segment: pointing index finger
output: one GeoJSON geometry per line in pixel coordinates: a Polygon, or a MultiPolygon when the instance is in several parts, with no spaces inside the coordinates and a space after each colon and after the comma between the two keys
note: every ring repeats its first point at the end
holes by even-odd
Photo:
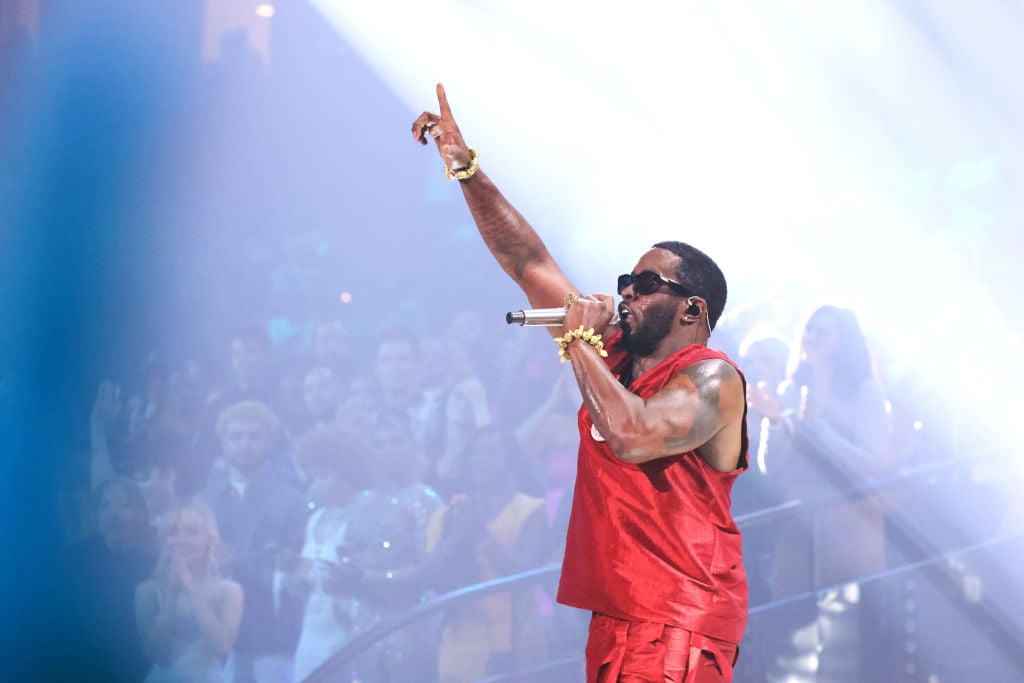
{"type": "Polygon", "coordinates": [[[449,120],[453,118],[451,110],[448,102],[443,84],[438,83],[436,89],[439,105],[441,117],[449,120]]]}

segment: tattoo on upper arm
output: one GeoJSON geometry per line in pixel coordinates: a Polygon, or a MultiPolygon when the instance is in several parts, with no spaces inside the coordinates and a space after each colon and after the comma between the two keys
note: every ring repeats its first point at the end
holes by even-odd
{"type": "Polygon", "coordinates": [[[669,450],[679,450],[689,443],[694,435],[700,436],[711,435],[718,425],[720,418],[721,378],[714,372],[698,364],[690,366],[683,371],[697,391],[698,399],[692,422],[683,434],[678,433],[680,426],[666,417],[666,421],[673,433],[663,440],[669,450]]]}

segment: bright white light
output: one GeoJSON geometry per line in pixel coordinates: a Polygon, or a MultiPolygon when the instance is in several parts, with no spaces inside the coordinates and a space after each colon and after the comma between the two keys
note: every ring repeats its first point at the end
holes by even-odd
{"type": "Polygon", "coordinates": [[[265,18],[269,18],[273,17],[276,11],[274,6],[270,4],[266,3],[262,3],[257,5],[255,9],[255,13],[260,17],[265,18]]]}
{"type": "Polygon", "coordinates": [[[1020,172],[1020,160],[1003,153],[1020,139],[1014,126],[1024,102],[1006,64],[1019,54],[1020,23],[1002,3],[925,3],[955,44],[956,69],[930,36],[890,3],[755,2],[587,3],[539,0],[463,2],[436,0],[426,9],[408,2],[410,21],[397,20],[393,4],[317,0],[313,3],[409,105],[410,119],[424,109],[437,110],[434,85],[443,81],[465,137],[481,154],[481,163],[526,217],[551,215],[557,224],[535,224],[558,260],[583,291],[606,291],[652,242],[678,238],[703,248],[718,260],[731,280],[727,316],[762,305],[766,298],[787,298],[797,311],[822,303],[846,304],[867,318],[876,350],[894,377],[920,364],[922,350],[934,359],[962,357],[963,338],[952,332],[951,311],[973,310],[975,324],[989,332],[1005,322],[998,311],[986,310],[985,266],[978,263],[978,240],[992,233],[993,212],[1020,200],[994,195],[1020,172]],[[1006,113],[986,108],[985,93],[1005,93],[1006,113]]]}

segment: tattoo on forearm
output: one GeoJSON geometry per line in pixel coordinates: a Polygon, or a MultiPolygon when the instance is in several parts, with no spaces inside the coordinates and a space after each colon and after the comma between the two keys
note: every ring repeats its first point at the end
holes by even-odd
{"type": "Polygon", "coordinates": [[[492,220],[485,223],[481,232],[489,239],[495,251],[512,271],[517,279],[522,277],[527,266],[531,263],[537,261],[540,251],[537,246],[525,241],[517,223],[509,220],[507,216],[494,216],[492,220]]]}
{"type": "MultiPolygon", "coordinates": [[[[484,202],[471,202],[471,211],[482,237],[504,268],[518,280],[522,278],[527,266],[543,257],[545,247],[536,234],[519,212],[502,199],[494,205],[484,202]]],[[[497,193],[496,187],[491,191],[497,193]]]]}

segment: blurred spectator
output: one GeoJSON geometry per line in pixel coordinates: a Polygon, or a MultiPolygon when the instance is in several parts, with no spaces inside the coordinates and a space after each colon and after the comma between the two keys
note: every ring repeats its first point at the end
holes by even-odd
{"type": "Polygon", "coordinates": [[[316,326],[313,339],[313,363],[318,366],[330,368],[339,382],[346,385],[353,377],[359,360],[354,351],[350,332],[347,325],[342,320],[329,320],[316,326]]]}
{"type": "Polygon", "coordinates": [[[420,362],[420,344],[416,335],[411,329],[393,328],[384,332],[378,340],[373,361],[373,373],[379,389],[379,398],[382,409],[408,411],[414,420],[423,412],[423,375],[420,362]]]}
{"type": "MultiPolygon", "coordinates": [[[[547,525],[543,500],[520,492],[515,466],[519,459],[513,435],[492,425],[479,429],[470,445],[472,455],[468,460],[470,490],[432,517],[428,529],[428,551],[435,552],[447,537],[457,539],[470,555],[462,566],[464,583],[476,583],[501,577],[539,566],[549,551],[545,544],[547,525]]],[[[441,683],[475,682],[489,674],[526,668],[545,659],[542,639],[530,639],[530,635],[538,633],[538,612],[535,594],[531,589],[488,596],[460,609],[450,616],[441,634],[439,673],[441,683]],[[519,647],[520,641],[528,641],[531,647],[519,647]]]]}
{"type": "Polygon", "coordinates": [[[176,367],[150,359],[142,369],[143,379],[141,390],[123,394],[121,383],[103,379],[98,386],[90,418],[91,460],[91,479],[94,487],[114,474],[131,475],[137,470],[146,467],[145,454],[154,443],[175,443],[188,450],[196,440],[201,429],[202,391],[195,366],[189,363],[176,367]]]}
{"type": "Polygon", "coordinates": [[[540,404],[549,396],[551,385],[560,375],[557,364],[553,367],[550,361],[550,336],[537,330],[520,331],[505,329],[505,334],[496,335],[492,342],[497,346],[487,361],[485,379],[494,418],[504,424],[513,425],[523,423],[534,411],[536,406],[540,404]]]}
{"type": "Polygon", "coordinates": [[[431,462],[435,462],[444,448],[444,422],[443,405],[437,396],[428,396],[424,389],[424,374],[425,362],[421,355],[419,340],[412,330],[394,327],[384,332],[378,340],[372,366],[372,383],[367,383],[369,376],[358,377],[353,383],[350,395],[346,397],[339,411],[340,421],[357,421],[360,414],[375,418],[378,412],[400,411],[409,417],[414,434],[431,462]]]}
{"type": "MultiPolygon", "coordinates": [[[[555,512],[571,504],[572,483],[575,479],[578,444],[578,415],[580,396],[576,383],[570,375],[560,375],[554,381],[547,396],[531,415],[527,416],[515,431],[516,440],[522,457],[522,474],[529,479],[522,484],[536,486],[546,499],[549,521],[560,515],[567,515],[569,511],[555,512]]],[[[564,535],[559,541],[564,544],[564,535]]]]}
{"type": "Polygon", "coordinates": [[[416,550],[422,552],[426,544],[426,528],[431,515],[443,507],[443,503],[435,490],[421,480],[429,465],[421,447],[416,440],[408,417],[404,413],[386,412],[378,415],[371,429],[372,439],[369,445],[368,460],[373,463],[373,486],[371,494],[380,498],[387,503],[408,511],[414,517],[416,528],[416,550]]]}
{"type": "MultiPolygon", "coordinates": [[[[869,350],[853,311],[825,305],[813,312],[802,330],[799,360],[789,379],[776,398],[768,390],[752,394],[752,407],[782,426],[778,448],[768,461],[778,467],[787,498],[805,499],[872,481],[892,470],[889,447],[891,421],[889,405],[881,385],[875,378],[869,350]]],[[[826,586],[879,570],[884,564],[883,545],[880,540],[880,511],[875,504],[869,502],[835,506],[816,517],[813,540],[814,562],[803,569],[806,573],[792,589],[826,586]],[[837,540],[836,531],[842,530],[843,543],[837,540]]],[[[787,570],[786,576],[796,581],[798,574],[787,570]]]]}
{"type": "Polygon", "coordinates": [[[215,460],[219,454],[220,439],[217,430],[218,415],[227,407],[244,400],[259,401],[279,415],[283,414],[282,404],[283,400],[281,384],[272,348],[266,334],[260,330],[252,329],[239,331],[229,338],[226,359],[226,367],[220,369],[204,402],[201,428],[196,439],[195,450],[198,456],[207,466],[215,460]]]}
{"type": "Polygon", "coordinates": [[[342,400],[343,385],[340,378],[332,368],[322,366],[312,368],[306,373],[303,382],[303,396],[306,409],[306,429],[324,426],[334,420],[342,400]]]}
{"type": "Polygon", "coordinates": [[[776,491],[767,457],[769,452],[773,425],[780,427],[778,420],[774,423],[758,409],[761,405],[777,400],[778,392],[784,387],[791,350],[789,342],[779,334],[755,327],[740,343],[739,354],[744,375],[747,381],[748,405],[747,421],[752,460],[748,475],[738,479],[733,489],[733,514],[741,514],[766,507],[780,502],[780,494],[776,491]],[[766,401],[759,401],[753,394],[766,394],[766,401]]]}
{"type": "Polygon", "coordinates": [[[292,363],[293,367],[283,374],[282,378],[279,404],[282,412],[277,413],[283,422],[282,428],[287,439],[291,440],[315,428],[326,426],[335,421],[344,398],[346,385],[342,383],[334,370],[326,366],[318,366],[308,367],[295,358],[292,363]]]}
{"type": "MultiPolygon", "coordinates": [[[[405,413],[385,412],[378,415],[373,426],[367,461],[373,463],[374,487],[365,497],[376,503],[369,508],[393,508],[384,517],[404,526],[411,520],[412,528],[381,529],[388,545],[398,542],[408,544],[404,553],[363,558],[362,594],[377,618],[390,619],[415,606],[434,594],[439,581],[438,572],[446,571],[447,554],[441,552],[429,557],[426,552],[428,524],[433,514],[443,508],[443,502],[435,490],[421,480],[429,465],[405,413]]],[[[437,649],[439,625],[436,619],[428,619],[412,625],[395,634],[382,644],[380,654],[387,663],[385,680],[432,680],[437,668],[437,649]]],[[[379,548],[381,544],[371,537],[366,547],[379,548]]]]}
{"type": "MultiPolygon", "coordinates": [[[[750,467],[746,474],[735,481],[732,492],[732,511],[734,516],[744,515],[777,505],[784,501],[783,486],[769,458],[774,441],[785,437],[776,435],[782,428],[780,421],[774,422],[757,408],[763,403],[754,394],[767,396],[767,402],[775,401],[786,377],[791,348],[787,340],[772,330],[756,327],[739,343],[740,364],[747,382],[748,408],[747,420],[750,449],[750,467]]],[[[751,529],[743,534],[744,562],[747,569],[749,598],[752,605],[763,604],[771,598],[771,570],[776,542],[776,526],[762,524],[751,529]]]]}
{"type": "Polygon", "coordinates": [[[345,447],[337,433],[324,429],[315,429],[297,440],[294,458],[309,483],[308,497],[314,510],[307,523],[301,555],[285,553],[278,560],[287,592],[304,603],[301,631],[294,655],[295,680],[303,680],[358,630],[366,626],[369,620],[355,592],[359,571],[345,554],[347,537],[352,521],[352,499],[368,482],[361,455],[353,449],[345,447]]]}
{"type": "Polygon", "coordinates": [[[140,458],[139,465],[134,473],[134,477],[145,500],[152,525],[159,528],[162,516],[199,490],[199,474],[190,453],[175,443],[153,443],[140,458]]]}
{"type": "Polygon", "coordinates": [[[434,467],[434,474],[439,486],[449,494],[460,489],[457,482],[464,474],[463,464],[460,460],[466,452],[467,446],[477,430],[491,422],[487,391],[480,377],[475,358],[466,340],[450,339],[441,343],[445,362],[432,362],[446,369],[446,381],[436,399],[443,410],[442,448],[434,467]]]}
{"type": "MultiPolygon", "coordinates": [[[[769,467],[777,472],[787,498],[809,500],[828,493],[847,490],[876,479],[890,471],[890,408],[882,387],[875,378],[868,346],[853,311],[824,305],[813,312],[802,329],[798,361],[785,386],[778,394],[763,386],[749,395],[752,409],[781,425],[768,456],[769,467]]],[[[799,627],[791,632],[789,657],[780,657],[780,667],[785,671],[809,651],[818,654],[817,676],[822,680],[860,680],[859,661],[871,661],[867,648],[857,656],[869,643],[861,637],[861,623],[868,624],[878,606],[863,604],[869,596],[854,581],[885,568],[885,514],[878,500],[868,497],[855,502],[831,504],[797,520],[789,520],[779,534],[772,575],[772,589],[776,599],[821,588],[833,588],[818,600],[816,611],[792,615],[799,627]]]]}
{"type": "Polygon", "coordinates": [[[280,680],[294,650],[301,620],[301,604],[286,597],[274,603],[273,576],[278,554],[283,551],[298,552],[309,510],[301,493],[269,462],[280,435],[280,425],[274,413],[265,405],[256,401],[241,401],[225,408],[217,419],[217,432],[220,438],[222,457],[212,469],[201,497],[215,515],[225,547],[224,568],[226,574],[239,582],[245,590],[246,604],[236,647],[238,681],[280,680]]]}
{"type": "Polygon", "coordinates": [[[121,413],[122,406],[119,386],[110,380],[103,380],[99,384],[90,417],[90,479],[92,487],[96,488],[119,472],[123,475],[128,468],[111,450],[111,433],[115,421],[121,413]]]}
{"type": "MultiPolygon", "coordinates": [[[[140,438],[126,438],[126,432],[118,432],[119,415],[123,412],[119,386],[105,379],[99,386],[90,421],[90,477],[95,487],[115,476],[128,476],[136,481],[145,500],[152,524],[156,526],[161,515],[176,502],[197,492],[206,476],[203,464],[194,457],[184,432],[174,429],[155,429],[135,434],[140,438]]],[[[174,411],[165,411],[165,416],[178,413],[174,411]]]]}
{"type": "Polygon", "coordinates": [[[278,396],[278,390],[272,350],[265,334],[253,330],[239,333],[230,338],[228,360],[229,372],[220,387],[213,390],[206,400],[209,405],[226,405],[245,399],[261,400],[269,405],[273,405],[278,396]]]}
{"type": "MultiPolygon", "coordinates": [[[[311,481],[310,493],[317,507],[309,522],[301,559],[292,562],[288,584],[293,593],[308,595],[302,633],[296,653],[295,674],[300,680],[321,664],[348,639],[378,622],[417,605],[434,575],[419,566],[424,558],[418,521],[440,506],[433,492],[415,481],[419,456],[405,415],[389,413],[376,425],[372,447],[385,451],[380,459],[374,459],[375,472],[379,464],[381,488],[366,490],[365,456],[336,431],[321,429],[305,435],[297,446],[296,459],[311,481]]],[[[364,680],[386,681],[429,680],[423,671],[432,671],[436,661],[436,642],[430,621],[406,629],[379,643],[350,666],[364,680]]]]}
{"type": "MultiPolygon", "coordinates": [[[[515,431],[525,463],[532,472],[539,472],[538,479],[545,505],[547,555],[541,559],[542,564],[561,563],[564,553],[576,473],[579,442],[577,415],[580,399],[577,386],[572,375],[565,374],[556,378],[548,398],[515,431]]],[[[542,628],[534,628],[518,646],[556,653],[582,651],[586,645],[590,615],[584,611],[558,604],[555,600],[558,578],[557,574],[534,590],[537,606],[537,615],[542,628]],[[537,638],[542,640],[532,643],[528,641],[537,638]]],[[[584,677],[582,660],[578,677],[584,677]]]]}
{"type": "Polygon", "coordinates": [[[341,431],[351,435],[367,434],[370,425],[372,425],[381,406],[380,391],[376,379],[369,373],[357,374],[347,386],[341,403],[338,408],[334,422],[334,426],[341,431]]]}
{"type": "Polygon", "coordinates": [[[154,578],[139,584],[135,597],[135,606],[138,629],[146,654],[154,664],[145,679],[145,683],[229,683],[234,680],[234,659],[232,654],[243,613],[243,589],[238,583],[221,577],[218,570],[219,538],[216,521],[211,510],[194,498],[176,508],[165,517],[161,535],[161,556],[154,578]]]}
{"type": "Polygon", "coordinates": [[[77,588],[73,593],[78,603],[68,608],[66,627],[73,630],[79,646],[89,651],[92,672],[79,672],[83,680],[126,681],[140,681],[150,666],[138,639],[132,607],[136,586],[152,574],[157,558],[156,537],[151,528],[144,500],[134,482],[124,477],[115,477],[102,483],[95,493],[96,532],[65,547],[65,557],[77,588]]]}
{"type": "MultiPolygon", "coordinates": [[[[771,602],[774,557],[778,543],[779,526],[789,524],[793,518],[785,518],[779,523],[762,523],[746,526],[742,517],[782,503],[785,498],[784,487],[772,457],[780,447],[779,440],[785,438],[781,421],[773,421],[758,409],[762,404],[775,402],[786,378],[791,351],[790,343],[772,328],[758,324],[746,334],[737,346],[738,362],[745,376],[748,401],[747,424],[750,447],[748,471],[733,483],[731,511],[743,530],[742,539],[744,564],[748,580],[748,599],[752,608],[771,602]]],[[[740,659],[738,677],[750,676],[752,671],[763,671],[778,653],[769,651],[775,636],[769,633],[774,625],[767,620],[754,618],[749,622],[745,656],[740,659]]]]}

